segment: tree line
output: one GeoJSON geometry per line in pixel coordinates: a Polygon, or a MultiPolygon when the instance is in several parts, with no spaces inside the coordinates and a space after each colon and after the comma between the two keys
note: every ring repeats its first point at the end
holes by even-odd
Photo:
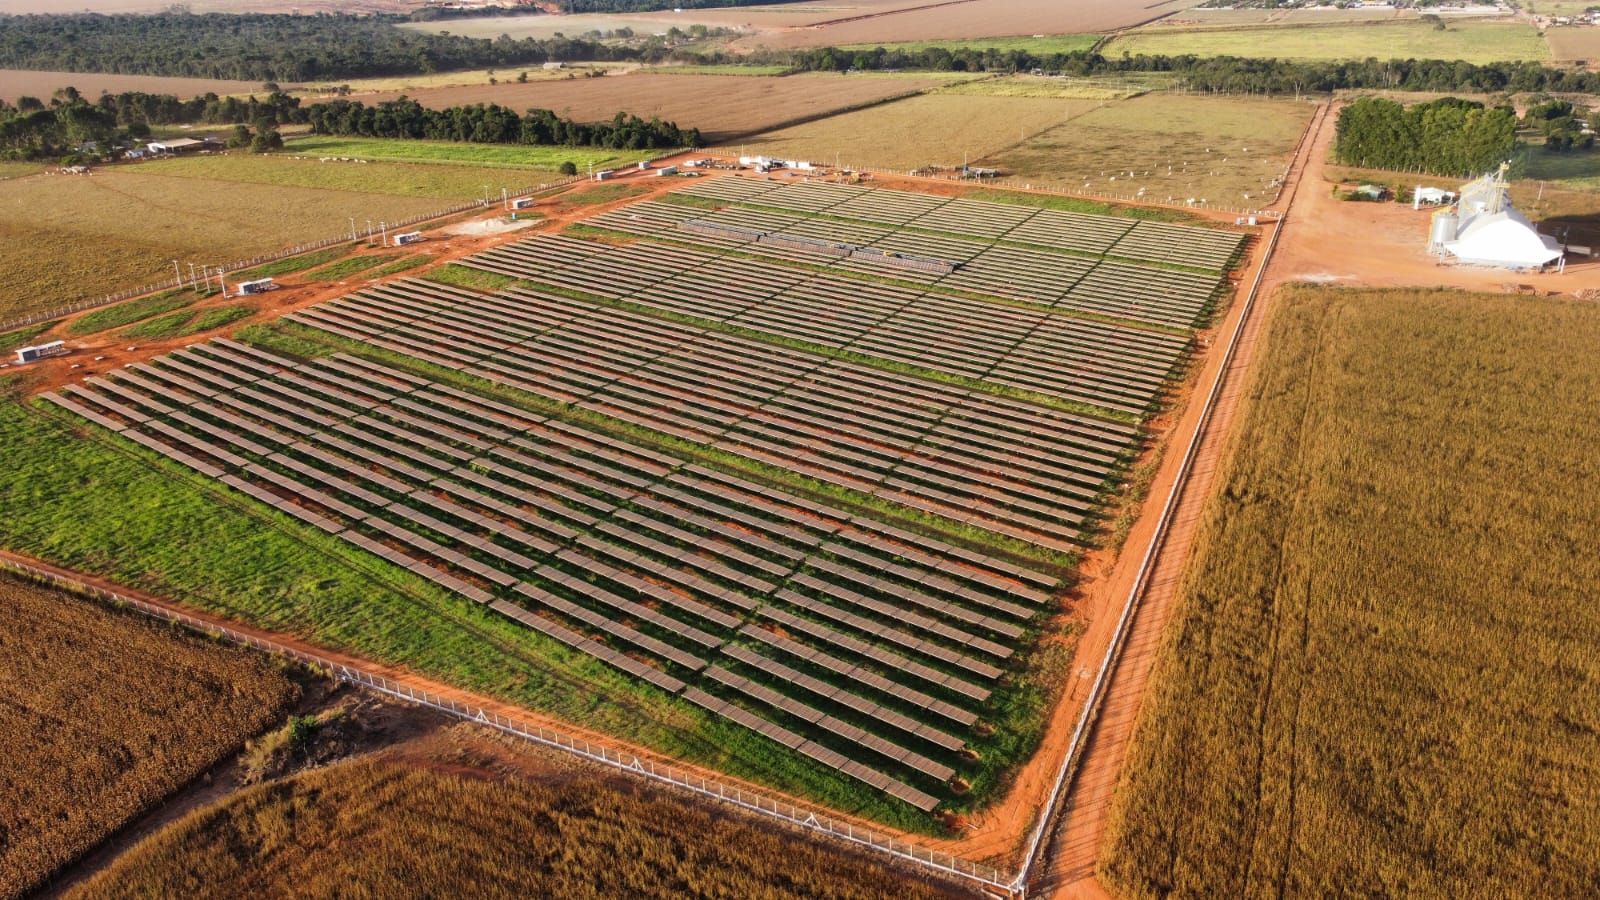
{"type": "Polygon", "coordinates": [[[1440,176],[1470,177],[1486,172],[1511,159],[1516,149],[1517,116],[1511,107],[1486,107],[1481,103],[1449,97],[1432,102],[1407,105],[1381,98],[1361,98],[1342,108],[1337,125],[1335,157],[1341,164],[1361,167],[1424,172],[1440,176]]]}
{"type": "Polygon", "coordinates": [[[584,123],[560,117],[548,109],[531,109],[521,116],[510,109],[491,103],[432,110],[407,97],[368,106],[358,101],[336,100],[307,107],[305,119],[314,133],[324,135],[461,141],[476,143],[577,146],[591,146],[630,150],[693,147],[702,143],[698,129],[679,129],[675,124],[654,118],[647,120],[619,111],[610,122],[584,123]]]}
{"type": "Polygon", "coordinates": [[[1418,60],[1302,61],[1262,58],[1138,55],[1108,56],[1092,51],[1040,54],[1017,50],[933,47],[911,50],[882,48],[848,51],[831,48],[779,52],[753,57],[749,61],[780,62],[805,71],[891,70],[906,69],[1008,73],[1037,72],[1078,77],[1156,72],[1177,74],[1179,86],[1194,91],[1270,94],[1328,93],[1345,89],[1387,89],[1417,91],[1600,93],[1600,72],[1553,68],[1530,62],[1469,63],[1464,61],[1418,60]]]}
{"type": "MultiPolygon", "coordinates": [[[[1195,91],[1267,94],[1326,93],[1343,89],[1393,89],[1418,91],[1600,93],[1600,72],[1553,68],[1530,62],[1473,63],[1423,59],[1328,62],[1253,58],[1144,55],[1109,56],[1095,52],[1043,53],[977,48],[765,50],[742,56],[682,44],[693,36],[680,32],[622,40],[475,38],[399,28],[409,17],[397,15],[168,14],[153,15],[0,15],[0,68],[202,77],[263,82],[300,83],[483,68],[510,68],[556,61],[689,61],[716,64],[782,65],[801,71],[891,70],[903,69],[1005,73],[1039,71],[1080,77],[1155,72],[1176,74],[1180,86],[1195,91]]],[[[651,5],[643,0],[567,0],[569,9],[638,9],[651,5]]]]}
{"type": "Polygon", "coordinates": [[[437,71],[538,65],[554,61],[662,61],[670,55],[664,39],[648,38],[635,46],[574,39],[513,39],[503,35],[493,40],[399,28],[408,18],[394,15],[168,14],[151,15],[0,15],[0,68],[192,77],[249,81],[305,82],[429,73],[437,71]]]}
{"type": "Polygon", "coordinates": [[[227,145],[264,151],[282,147],[278,125],[308,123],[316,134],[554,146],[593,146],[627,150],[693,147],[702,143],[699,130],[619,112],[609,122],[585,123],[559,117],[550,110],[532,109],[523,114],[490,103],[433,110],[405,97],[371,106],[343,99],[303,106],[299,99],[279,92],[243,100],[209,94],[186,101],[173,96],[133,92],[103,95],[92,103],[71,87],[58,90],[48,103],[26,96],[13,106],[0,99],[0,159],[65,159],[81,155],[86,144],[94,144],[93,157],[111,156],[113,146],[149,139],[152,126],[184,124],[233,125],[227,145]]]}

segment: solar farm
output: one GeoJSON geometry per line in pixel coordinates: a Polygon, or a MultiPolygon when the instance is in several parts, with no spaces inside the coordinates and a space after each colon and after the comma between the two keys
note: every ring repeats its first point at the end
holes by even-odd
{"type": "Polygon", "coordinates": [[[478,254],[462,264],[509,279],[494,292],[422,280],[394,280],[284,317],[331,348],[308,358],[220,337],[44,395],[46,400],[635,678],[641,690],[669,693],[925,812],[957,800],[988,747],[1030,737],[996,732],[997,712],[1059,603],[1066,561],[1092,537],[1122,468],[1141,447],[1143,419],[1159,408],[1189,357],[1194,331],[1218,306],[1245,237],[1235,233],[837,185],[787,184],[722,177],[588,220],[613,240],[542,234],[478,254]]]}

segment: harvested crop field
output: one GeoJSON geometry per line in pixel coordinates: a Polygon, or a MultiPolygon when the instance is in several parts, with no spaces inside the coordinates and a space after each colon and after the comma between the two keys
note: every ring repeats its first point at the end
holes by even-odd
{"type": "MultiPolygon", "coordinates": [[[[646,118],[657,117],[685,128],[699,128],[708,141],[722,140],[948,83],[942,77],[878,77],[870,75],[807,74],[781,77],[744,77],[636,73],[623,75],[540,83],[466,86],[414,92],[410,96],[432,109],[491,101],[518,111],[544,107],[566,117],[582,121],[609,120],[619,111],[646,118]]],[[[395,92],[355,97],[369,104],[400,96],[395,92]]]]}
{"type": "Polygon", "coordinates": [[[739,45],[796,48],[852,45],[870,43],[958,40],[987,37],[1100,32],[1132,27],[1190,7],[1193,0],[1158,0],[1152,3],[1135,0],[970,0],[954,3],[930,1],[914,6],[879,12],[860,3],[861,10],[844,11],[829,24],[807,28],[768,32],[740,39],[739,45]]]}
{"type": "MultiPolygon", "coordinates": [[[[21,70],[0,70],[0,100],[15,103],[20,96],[31,96],[48,102],[53,93],[60,88],[72,86],[91,101],[104,92],[117,93],[135,91],[157,94],[172,94],[184,99],[212,92],[222,95],[237,94],[245,95],[253,93],[264,96],[260,83],[194,78],[21,70]]],[[[60,12],[60,6],[52,3],[49,12],[60,12]]]]}
{"type": "Polygon", "coordinates": [[[748,153],[777,157],[902,171],[930,165],[959,166],[968,155],[973,161],[998,152],[1097,107],[1103,101],[1058,99],[1042,97],[1011,97],[939,91],[744,138],[722,150],[737,156],[741,147],[748,153]]]}
{"type": "Polygon", "coordinates": [[[193,638],[71,596],[0,576],[0,606],[5,609],[6,627],[0,630],[0,690],[7,699],[0,707],[0,753],[7,762],[0,787],[0,895],[19,896],[281,717],[297,689],[262,657],[193,638]]]}
{"type": "Polygon", "coordinates": [[[61,307],[78,301],[160,281],[172,274],[174,258],[184,265],[219,265],[304,242],[327,238],[347,229],[348,218],[394,221],[443,208],[481,194],[482,179],[440,167],[343,166],[246,157],[213,157],[175,160],[100,169],[88,177],[42,175],[8,181],[0,196],[0,319],[61,307]],[[356,190],[332,189],[347,178],[356,178],[356,190]],[[456,183],[471,184],[466,197],[455,193],[456,183]]]}
{"type": "Polygon", "coordinates": [[[1600,381],[1587,350],[1600,343],[1600,306],[1572,301],[1420,290],[1341,291],[1300,287],[1279,295],[1265,355],[1219,491],[1211,500],[1134,740],[1100,876],[1121,896],[1264,896],[1337,893],[1341,884],[1378,896],[1561,898],[1593,895],[1600,877],[1600,758],[1593,752],[1600,727],[1600,659],[1593,650],[1600,630],[1600,559],[1594,554],[1600,427],[1591,409],[1600,381]]]}
{"type": "Polygon", "coordinates": [[[1553,27],[1545,30],[1545,38],[1555,59],[1564,62],[1581,61],[1593,64],[1600,61],[1600,28],[1590,27],[1553,27]]]}
{"type": "Polygon", "coordinates": [[[1325,60],[1396,59],[1429,59],[1462,60],[1477,64],[1507,61],[1549,61],[1551,51],[1534,26],[1520,23],[1450,22],[1446,31],[1436,31],[1432,25],[1418,20],[1340,25],[1295,25],[1196,30],[1156,27],[1134,31],[1114,39],[1104,48],[1108,57],[1123,54],[1182,55],[1325,60]]]}
{"type": "Polygon", "coordinates": [[[508,775],[492,752],[471,745],[418,760],[385,756],[354,760],[245,790],[219,805],[197,811],[140,845],[70,896],[103,898],[171,896],[339,896],[356,884],[371,896],[430,896],[695,898],[736,897],[769,900],[799,896],[859,900],[887,897],[928,900],[966,896],[903,871],[890,870],[833,845],[809,841],[631,783],[570,772],[508,775]]]}
{"type": "Polygon", "coordinates": [[[1204,200],[1213,205],[1256,208],[1272,197],[1315,107],[1306,102],[1228,95],[1196,95],[1160,92],[1108,103],[1075,101],[1088,109],[1068,122],[978,161],[1016,179],[1060,185],[1064,189],[1142,196],[1160,203],[1204,200]]]}

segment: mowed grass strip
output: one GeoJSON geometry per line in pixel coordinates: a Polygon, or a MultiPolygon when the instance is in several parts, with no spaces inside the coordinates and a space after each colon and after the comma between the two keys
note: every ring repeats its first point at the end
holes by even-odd
{"type": "MultiPolygon", "coordinates": [[[[581,170],[592,165],[595,169],[620,167],[660,155],[661,150],[621,150],[587,147],[486,144],[443,141],[312,136],[290,140],[283,151],[284,155],[318,157],[314,160],[277,159],[278,162],[329,167],[361,167],[357,162],[320,162],[322,156],[431,165],[408,168],[429,170],[438,164],[473,167],[528,169],[549,176],[565,162],[572,162],[581,170]]],[[[482,196],[481,184],[470,187],[462,199],[482,196]]],[[[496,179],[510,178],[510,173],[496,170],[493,174],[496,179]]],[[[501,184],[492,185],[496,196],[501,184]]],[[[513,188],[529,186],[518,182],[513,188]]]]}
{"type": "Polygon", "coordinates": [[[1319,895],[1353,889],[1376,896],[1566,898],[1592,895],[1600,881],[1600,670],[1595,523],[1600,521],[1600,423],[1592,408],[1600,383],[1590,350],[1600,344],[1600,306],[1569,301],[1414,290],[1344,291],[1293,288],[1280,295],[1245,419],[1204,520],[1126,767],[1100,874],[1115,892],[1125,897],[1319,895]]]}
{"type": "Polygon", "coordinates": [[[954,898],[961,894],[846,852],[836,844],[810,841],[631,783],[561,770],[543,778],[508,776],[492,762],[498,754],[469,746],[415,761],[394,756],[357,759],[248,789],[214,807],[198,810],[140,845],[73,895],[103,898],[212,895],[341,895],[354,883],[373,896],[410,896],[422,885],[438,896],[615,897],[650,898],[719,897],[770,898],[805,896],[846,900],[954,898]]]}
{"type": "Polygon", "coordinates": [[[0,576],[0,604],[6,619],[0,642],[0,753],[6,768],[0,792],[0,896],[23,896],[58,870],[282,717],[298,690],[266,657],[189,636],[5,574],[0,576]]]}
{"type": "Polygon", "coordinates": [[[1432,24],[1410,20],[1326,25],[1272,25],[1209,29],[1139,29],[1115,38],[1102,50],[1107,55],[1180,55],[1322,60],[1401,59],[1463,60],[1475,64],[1524,61],[1543,62],[1551,59],[1551,52],[1540,33],[1530,24],[1499,22],[1450,22],[1445,30],[1436,30],[1432,24]]]}

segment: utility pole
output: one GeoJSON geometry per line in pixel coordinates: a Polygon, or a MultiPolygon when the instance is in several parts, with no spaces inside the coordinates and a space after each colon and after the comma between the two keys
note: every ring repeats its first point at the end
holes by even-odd
{"type": "Polygon", "coordinates": [[[193,287],[197,284],[195,273],[195,265],[191,262],[189,263],[190,275],[190,286],[193,287]]]}
{"type": "Polygon", "coordinates": [[[510,207],[508,192],[507,187],[502,187],[502,194],[503,208],[509,211],[510,207]]]}
{"type": "Polygon", "coordinates": [[[382,237],[382,242],[381,246],[387,247],[386,223],[381,220],[379,224],[382,237]]]}
{"type": "Polygon", "coordinates": [[[182,286],[181,285],[182,281],[181,270],[179,266],[179,262],[175,259],[172,260],[174,266],[175,276],[175,284],[182,286]]]}
{"type": "Polygon", "coordinates": [[[357,230],[354,218],[352,216],[349,220],[351,232],[351,240],[353,241],[357,239],[357,230]]]}
{"type": "Polygon", "coordinates": [[[374,230],[372,220],[368,219],[367,222],[368,227],[366,235],[369,239],[373,230],[374,230]]]}

